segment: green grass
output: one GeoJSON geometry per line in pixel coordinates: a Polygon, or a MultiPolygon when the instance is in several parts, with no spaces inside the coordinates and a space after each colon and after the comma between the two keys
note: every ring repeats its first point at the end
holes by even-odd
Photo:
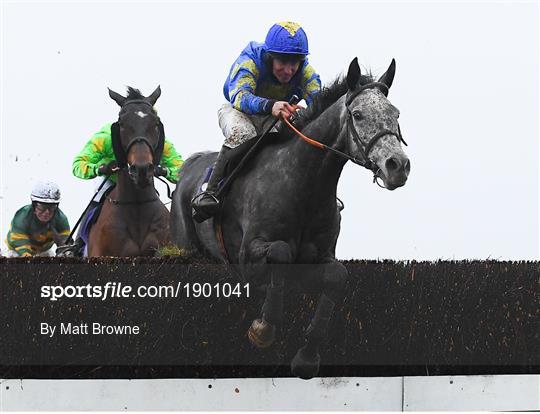
{"type": "Polygon", "coordinates": [[[172,257],[189,258],[193,256],[192,252],[187,250],[181,249],[174,245],[165,245],[167,246],[163,246],[159,247],[157,252],[156,257],[172,257]]]}

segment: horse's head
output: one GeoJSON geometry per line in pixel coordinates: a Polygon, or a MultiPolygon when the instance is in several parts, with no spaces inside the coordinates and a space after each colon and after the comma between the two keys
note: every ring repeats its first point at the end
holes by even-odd
{"type": "Polygon", "coordinates": [[[346,97],[348,132],[348,142],[350,154],[363,161],[365,166],[374,171],[376,179],[380,177],[386,189],[393,190],[406,184],[410,169],[410,162],[402,148],[401,143],[404,143],[398,123],[399,111],[387,98],[388,91],[392,83],[395,72],[395,61],[393,60],[388,69],[377,82],[372,82],[361,86],[357,85],[362,75],[356,57],[350,64],[346,80],[348,88],[346,97]]]}
{"type": "Polygon", "coordinates": [[[121,108],[118,121],[114,123],[111,130],[112,134],[113,148],[120,168],[127,167],[130,178],[140,187],[145,187],[152,183],[155,168],[160,162],[164,144],[164,133],[163,126],[153,107],[161,93],[159,85],[150,96],[145,97],[136,89],[128,87],[128,96],[125,97],[109,89],[109,95],[121,108]]]}

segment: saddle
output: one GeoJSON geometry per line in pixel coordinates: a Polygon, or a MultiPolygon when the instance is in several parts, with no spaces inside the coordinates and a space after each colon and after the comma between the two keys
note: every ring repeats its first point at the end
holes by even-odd
{"type": "Polygon", "coordinates": [[[79,234],[80,239],[84,242],[84,246],[80,246],[84,256],[86,257],[90,231],[92,227],[97,221],[104,203],[110,193],[111,193],[115,186],[113,184],[103,195],[99,203],[88,211],[83,218],[79,234]]]}
{"type": "Polygon", "coordinates": [[[85,247],[88,245],[89,240],[89,236],[92,225],[96,222],[102,208],[103,204],[102,202],[90,210],[86,216],[81,224],[80,237],[84,241],[85,247]]]}

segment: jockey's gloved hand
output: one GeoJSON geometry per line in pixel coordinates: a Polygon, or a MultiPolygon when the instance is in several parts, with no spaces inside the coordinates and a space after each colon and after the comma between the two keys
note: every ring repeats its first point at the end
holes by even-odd
{"type": "Polygon", "coordinates": [[[155,166],[154,175],[157,177],[161,176],[166,177],[168,172],[168,170],[164,167],[160,165],[155,166]]]}
{"type": "Polygon", "coordinates": [[[101,165],[98,169],[98,175],[104,176],[106,175],[110,175],[119,170],[118,164],[117,161],[112,161],[107,164],[105,164],[101,165]]]}
{"type": "Polygon", "coordinates": [[[273,104],[271,112],[274,117],[278,117],[282,116],[288,119],[293,115],[296,109],[295,107],[287,102],[283,101],[278,101],[273,104]]]}

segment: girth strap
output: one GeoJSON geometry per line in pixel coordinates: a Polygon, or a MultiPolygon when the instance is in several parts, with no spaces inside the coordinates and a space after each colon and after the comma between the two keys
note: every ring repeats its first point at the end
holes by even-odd
{"type": "Polygon", "coordinates": [[[216,236],[216,240],[222,257],[223,262],[230,265],[231,261],[225,246],[224,237],[222,228],[221,217],[221,213],[213,217],[214,231],[216,236]]]}

